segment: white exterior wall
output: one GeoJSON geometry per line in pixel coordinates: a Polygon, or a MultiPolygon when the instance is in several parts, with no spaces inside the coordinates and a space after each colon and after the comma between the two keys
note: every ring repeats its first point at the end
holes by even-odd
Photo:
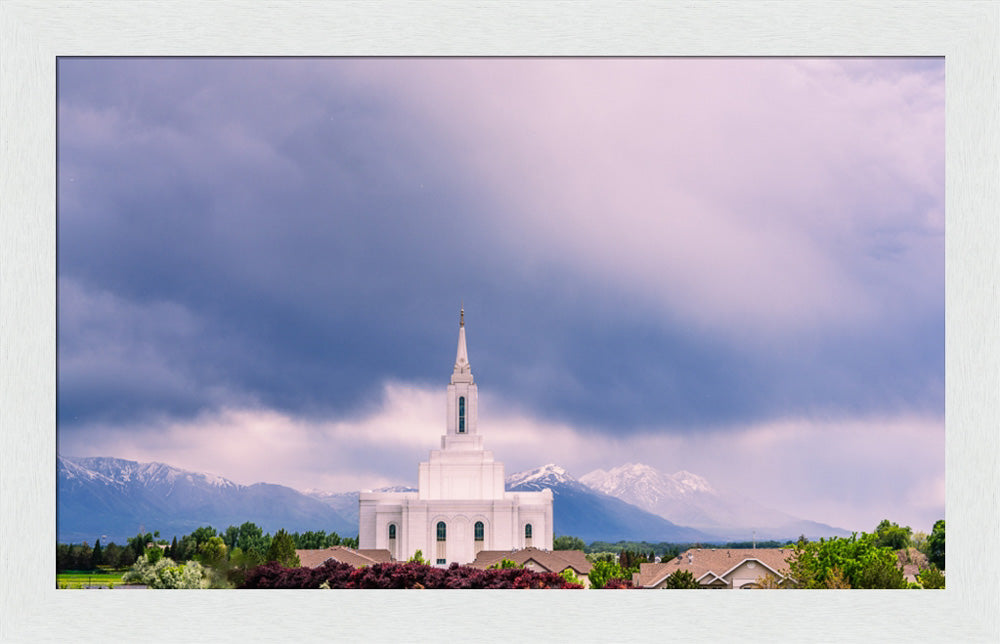
{"type": "Polygon", "coordinates": [[[504,498],[487,501],[472,499],[461,500],[455,499],[427,500],[419,499],[417,493],[362,493],[360,503],[359,548],[389,549],[388,525],[395,522],[397,528],[396,550],[393,554],[397,560],[407,560],[419,549],[425,559],[435,564],[437,549],[436,531],[439,520],[446,523],[446,562],[470,563],[476,557],[474,524],[481,520],[484,525],[484,539],[481,550],[511,550],[525,548],[524,525],[531,522],[533,535],[532,546],[552,550],[551,507],[551,492],[505,493],[504,498]]]}

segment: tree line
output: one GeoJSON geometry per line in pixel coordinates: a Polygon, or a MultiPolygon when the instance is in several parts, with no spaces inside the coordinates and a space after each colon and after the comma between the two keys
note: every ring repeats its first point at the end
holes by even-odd
{"type": "Polygon", "coordinates": [[[594,541],[588,544],[578,537],[568,536],[559,536],[554,538],[553,545],[553,550],[581,550],[587,554],[608,553],[619,553],[627,551],[651,554],[650,561],[654,558],[669,559],[689,549],[707,547],[712,548],[735,549],[770,548],[792,547],[795,541],[790,539],[781,541],[777,540],[739,541],[722,543],[682,542],[657,542],[620,540],[616,542],[594,541]]]}
{"type": "MultiPolygon", "coordinates": [[[[231,561],[234,556],[238,566],[246,568],[266,562],[274,537],[252,522],[246,522],[239,526],[230,526],[221,532],[210,526],[200,527],[179,539],[175,536],[169,541],[161,537],[158,531],[137,534],[121,546],[113,542],[103,545],[99,538],[92,547],[86,542],[79,544],[58,543],[56,547],[56,572],[72,570],[86,571],[107,568],[118,570],[130,567],[153,546],[165,557],[179,563],[190,561],[208,562],[231,561]]],[[[357,537],[341,537],[336,532],[312,531],[288,533],[280,529],[275,535],[282,533],[288,535],[292,549],[314,549],[340,545],[355,548],[359,545],[357,537]]]]}

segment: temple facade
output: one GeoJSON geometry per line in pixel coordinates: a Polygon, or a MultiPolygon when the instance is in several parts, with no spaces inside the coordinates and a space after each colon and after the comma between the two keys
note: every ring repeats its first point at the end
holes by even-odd
{"type": "Polygon", "coordinates": [[[468,359],[463,310],[460,315],[457,355],[447,392],[446,427],[439,449],[431,450],[428,461],[418,464],[418,492],[386,493],[362,492],[360,496],[359,549],[387,549],[396,560],[407,560],[419,550],[429,563],[443,566],[454,562],[465,564],[474,561],[480,551],[512,550],[533,547],[552,550],[553,535],[552,490],[533,492],[506,492],[504,464],[494,460],[492,452],[485,450],[478,426],[478,394],[468,359]]]}

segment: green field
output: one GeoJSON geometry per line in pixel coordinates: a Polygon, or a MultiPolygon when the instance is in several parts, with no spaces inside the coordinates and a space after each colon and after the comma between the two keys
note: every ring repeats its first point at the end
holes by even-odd
{"type": "Polygon", "coordinates": [[[68,571],[61,573],[57,573],[56,586],[58,588],[78,589],[87,586],[117,586],[122,585],[122,576],[125,572],[125,569],[120,571],[68,571]]]}

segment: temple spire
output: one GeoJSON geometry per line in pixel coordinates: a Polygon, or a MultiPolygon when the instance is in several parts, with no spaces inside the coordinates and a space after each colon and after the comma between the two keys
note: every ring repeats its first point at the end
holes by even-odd
{"type": "Polygon", "coordinates": [[[471,383],[471,371],[468,358],[464,324],[464,305],[460,312],[460,325],[457,352],[452,381],[455,382],[455,376],[466,376],[471,383]]]}

